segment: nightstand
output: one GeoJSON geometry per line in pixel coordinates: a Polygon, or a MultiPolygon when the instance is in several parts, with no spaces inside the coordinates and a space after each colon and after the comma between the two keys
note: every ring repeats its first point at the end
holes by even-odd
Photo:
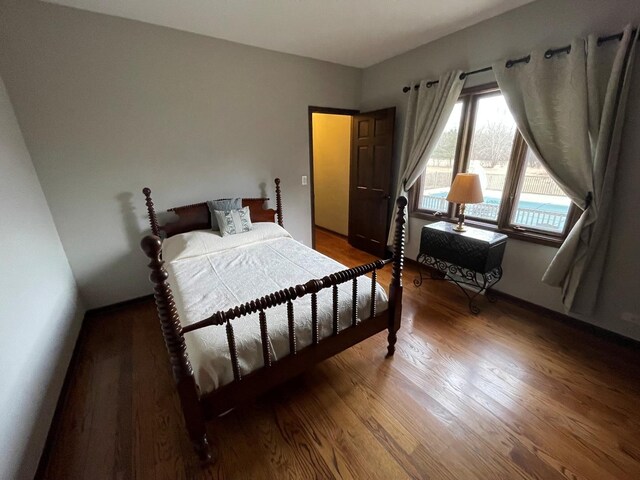
{"type": "Polygon", "coordinates": [[[502,277],[502,260],[506,246],[507,236],[503,234],[467,226],[466,232],[458,232],[453,229],[454,224],[442,221],[422,227],[420,249],[417,259],[418,260],[420,277],[413,282],[416,287],[420,287],[424,279],[445,280],[455,283],[467,297],[470,311],[476,315],[480,311],[475,301],[478,295],[485,293],[489,301],[495,301],[494,297],[490,296],[489,291],[502,277]]]}

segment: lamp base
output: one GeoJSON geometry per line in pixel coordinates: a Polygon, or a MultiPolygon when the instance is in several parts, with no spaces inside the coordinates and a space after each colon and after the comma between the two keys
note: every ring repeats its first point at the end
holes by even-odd
{"type": "Polygon", "coordinates": [[[461,232],[465,232],[466,228],[464,224],[465,218],[465,209],[466,205],[463,203],[460,205],[457,225],[453,228],[454,231],[461,232]]]}

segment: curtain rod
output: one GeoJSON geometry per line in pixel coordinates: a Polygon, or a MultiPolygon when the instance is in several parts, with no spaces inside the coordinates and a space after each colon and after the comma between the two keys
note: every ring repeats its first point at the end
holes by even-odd
{"type": "MultiPolygon", "coordinates": [[[[569,54],[572,46],[568,45],[567,46],[555,49],[548,49],[543,56],[548,60],[559,53],[565,53],[569,54]]],[[[597,46],[609,41],[616,40],[621,41],[624,32],[620,32],[618,33],[606,36],[598,37],[597,42],[597,46]]],[[[506,68],[510,68],[519,63],[528,63],[532,55],[528,55],[514,60],[508,60],[506,63],[506,68]]],[[[479,69],[461,73],[459,77],[462,80],[468,76],[492,70],[492,66],[490,66],[479,69]]],[[[435,80],[426,82],[426,87],[428,88],[439,83],[439,80],[435,80]]],[[[406,86],[401,90],[405,93],[410,91],[412,87],[406,86]]],[[[419,89],[420,84],[414,86],[415,91],[419,89]]],[[[636,28],[631,32],[636,34],[636,28]]]]}

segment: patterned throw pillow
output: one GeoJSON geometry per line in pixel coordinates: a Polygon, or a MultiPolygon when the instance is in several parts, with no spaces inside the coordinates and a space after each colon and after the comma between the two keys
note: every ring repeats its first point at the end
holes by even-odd
{"type": "Polygon", "coordinates": [[[213,231],[217,231],[220,230],[215,213],[216,210],[221,211],[227,211],[242,208],[242,198],[230,198],[228,199],[224,199],[209,201],[207,203],[210,213],[212,228],[213,231]]]}
{"type": "Polygon", "coordinates": [[[222,236],[232,235],[234,234],[246,232],[252,230],[252,223],[251,223],[249,207],[248,206],[240,209],[228,210],[225,211],[215,210],[215,214],[222,236]]]}

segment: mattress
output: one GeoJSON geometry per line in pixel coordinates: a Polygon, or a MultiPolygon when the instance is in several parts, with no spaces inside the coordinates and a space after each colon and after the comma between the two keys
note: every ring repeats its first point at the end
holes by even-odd
{"type": "MultiPolygon", "coordinates": [[[[285,230],[274,223],[255,223],[252,231],[224,237],[214,231],[196,231],[178,235],[165,240],[163,244],[163,256],[180,318],[183,326],[205,319],[220,310],[225,310],[270,293],[334,273],[347,267],[294,240],[285,230]]],[[[209,326],[184,335],[196,380],[202,393],[207,393],[234,380],[225,326],[209,326]]],[[[263,360],[258,313],[232,320],[238,354],[240,373],[245,375],[263,366],[263,360]]],[[[272,357],[274,361],[289,355],[289,343],[286,304],[265,310],[272,357]]],[[[310,294],[294,301],[294,308],[298,351],[312,343],[310,294]]],[[[319,335],[321,339],[332,334],[332,291],[330,287],[318,293],[318,313],[319,335]]],[[[352,281],[339,286],[339,324],[341,330],[350,326],[352,307],[352,281]]],[[[358,314],[362,321],[369,317],[371,304],[371,281],[367,276],[358,277],[358,314]]],[[[387,309],[388,298],[383,288],[378,285],[376,292],[376,307],[379,312],[387,309]]]]}

